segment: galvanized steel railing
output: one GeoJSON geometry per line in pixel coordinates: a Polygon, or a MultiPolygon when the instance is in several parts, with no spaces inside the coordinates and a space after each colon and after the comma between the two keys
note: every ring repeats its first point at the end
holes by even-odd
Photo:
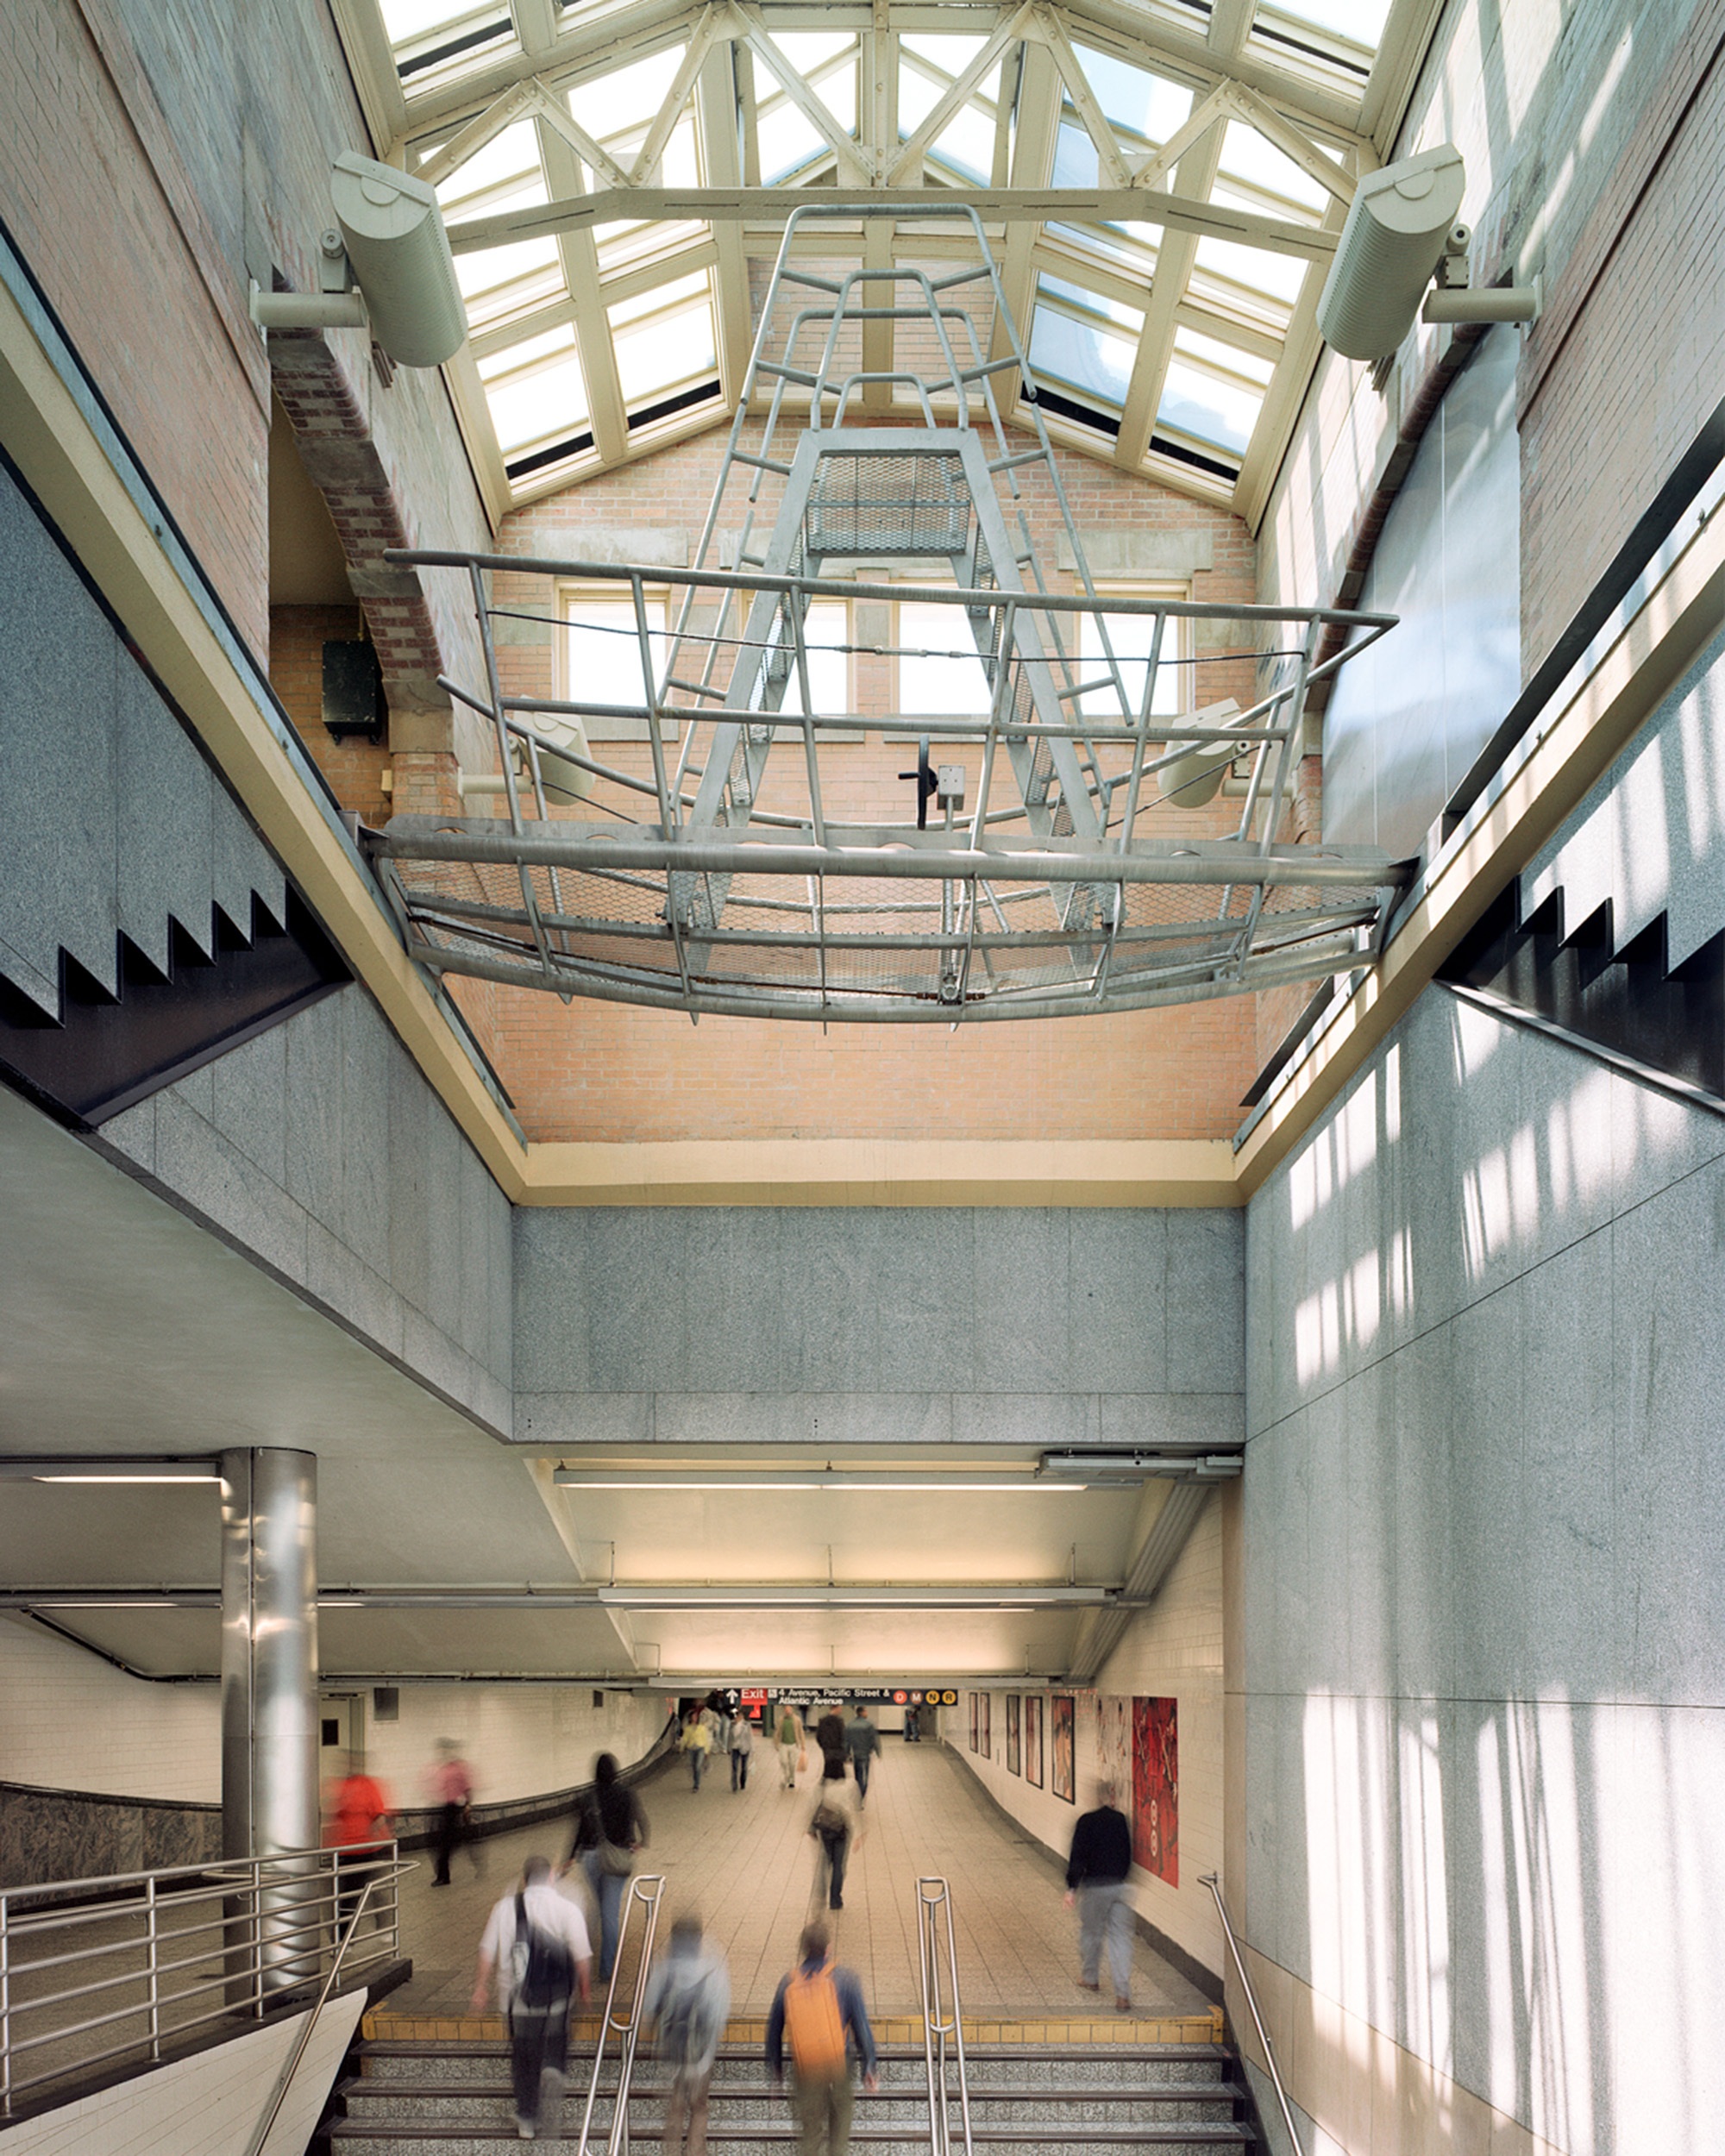
{"type": "Polygon", "coordinates": [[[23,2097],[68,2076],[125,2059],[157,2061],[169,2045],[224,2023],[238,2028],[313,1992],[338,1964],[348,1976],[399,1957],[398,1880],[407,1870],[392,1841],[339,1852],[320,1849],[263,1859],[235,1859],[0,1891],[0,2117],[10,2117],[23,2097]],[[356,1936],[361,1905],[376,1915],[375,1927],[356,1936]]]}
{"type": "Polygon", "coordinates": [[[1198,1883],[1208,1886],[1215,1901],[1226,1943],[1236,1968],[1295,2156],[1304,2156],[1303,2146],[1239,1941],[1233,1930],[1216,1874],[1201,1875],[1198,1883]]]}
{"type": "Polygon", "coordinates": [[[590,2083],[580,2138],[578,2156],[586,2156],[608,2041],[614,2034],[618,2040],[618,2068],[612,2118],[606,2143],[606,2156],[625,2156],[629,2141],[629,2106],[632,2073],[643,2015],[642,2009],[650,1972],[664,1880],[662,1875],[643,1875],[632,1878],[620,1917],[616,1955],[597,2038],[590,2083]],[[643,1910],[642,1944],[631,1984],[624,1973],[631,1919],[637,1906],[643,1910]]]}
{"type": "Polygon", "coordinates": [[[973,2146],[950,1890],[944,1877],[928,1876],[917,1879],[919,1968],[932,2156],[950,2156],[951,2140],[949,2065],[955,2067],[963,2148],[968,2156],[973,2146]]]}

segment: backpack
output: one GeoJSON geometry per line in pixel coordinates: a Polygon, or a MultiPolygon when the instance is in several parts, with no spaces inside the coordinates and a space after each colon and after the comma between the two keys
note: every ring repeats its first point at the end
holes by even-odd
{"type": "Polygon", "coordinates": [[[800,2080],[839,2080],[847,2070],[845,2033],[831,1967],[823,1966],[812,1974],[799,1967],[787,1980],[784,2003],[786,2036],[800,2080]]]}
{"type": "Polygon", "coordinates": [[[713,1989],[709,1980],[710,1971],[705,1965],[697,1964],[682,1981],[668,1987],[659,2006],[657,2046],[660,2056],[680,2067],[690,2065],[715,2048],[719,2033],[715,2027],[713,1989]]]}
{"type": "Polygon", "coordinates": [[[515,1896],[516,1928],[511,1949],[511,2002],[528,2011],[544,2011],[569,1998],[574,1990],[573,1959],[566,1942],[550,1938],[530,1923],[522,1892],[515,1896]]]}

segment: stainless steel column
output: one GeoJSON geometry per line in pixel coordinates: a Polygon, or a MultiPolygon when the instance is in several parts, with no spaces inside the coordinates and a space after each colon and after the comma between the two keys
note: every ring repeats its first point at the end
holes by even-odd
{"type": "MultiPolygon", "coordinates": [[[[316,1525],[316,1456],[304,1451],[261,1448],[225,1451],[222,1456],[223,1849],[229,1858],[276,1858],[316,1849],[319,1843],[316,1525]]],[[[267,1892],[258,1912],[263,1990],[267,1992],[303,1982],[316,1971],[317,1935],[304,1902],[315,1883],[267,1892]]]]}

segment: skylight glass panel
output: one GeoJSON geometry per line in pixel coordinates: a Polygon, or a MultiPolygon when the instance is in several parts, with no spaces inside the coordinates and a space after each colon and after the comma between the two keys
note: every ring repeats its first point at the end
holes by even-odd
{"type": "Polygon", "coordinates": [[[1063,121],[1057,134],[1052,183],[1057,187],[1093,189],[1098,185],[1099,162],[1095,146],[1081,125],[1063,121]]]}
{"type": "Polygon", "coordinates": [[[559,251],[555,238],[524,241],[455,257],[457,283],[466,304],[470,329],[476,333],[566,293],[559,251]]]}
{"type": "Polygon", "coordinates": [[[1044,228],[1048,236],[1066,241],[1127,271],[1148,282],[1154,271],[1160,228],[1136,222],[1082,226],[1052,223],[1044,228]]]}
{"type": "MultiPolygon", "coordinates": [[[[1303,259],[1206,235],[1199,240],[1195,254],[1195,270],[1239,289],[1244,297],[1262,297],[1273,304],[1273,314],[1281,320],[1297,297],[1309,266],[1303,259]]],[[[1219,189],[1213,197],[1219,202],[1226,197],[1219,189]]]]}
{"type": "Polygon", "coordinates": [[[1038,294],[1065,300],[1076,307],[1105,318],[1136,337],[1141,333],[1144,317],[1142,311],[1080,285],[1044,274],[1038,279],[1038,294]]]}
{"type": "Polygon", "coordinates": [[[1234,373],[1266,389],[1274,374],[1274,361],[1220,340],[1183,327],[1176,331],[1175,349],[1206,365],[1234,373]]]}
{"type": "Polygon", "coordinates": [[[938,162],[982,185],[988,185],[992,174],[995,131],[994,121],[973,104],[967,104],[931,145],[930,155],[938,162]]]}
{"type": "Polygon", "coordinates": [[[651,123],[672,86],[683,57],[683,47],[675,47],[576,85],[567,95],[571,115],[586,131],[605,144],[618,134],[651,123]]]}
{"type": "Polygon", "coordinates": [[[508,454],[585,428],[589,414],[584,379],[571,332],[566,329],[561,352],[486,383],[487,403],[501,449],[508,454]]]}
{"type": "Polygon", "coordinates": [[[1074,47],[1082,72],[1106,116],[1116,125],[1127,128],[1150,142],[1159,144],[1168,140],[1189,117],[1194,97],[1189,90],[1122,60],[1080,45],[1074,47]]]}
{"type": "Polygon", "coordinates": [[[775,106],[759,113],[756,133],[762,182],[771,185],[805,165],[827,147],[823,138],[798,109],[782,97],[775,106]]]}
{"type": "Polygon", "coordinates": [[[441,208],[450,220],[488,213],[492,208],[517,206],[518,202],[546,199],[536,132],[531,121],[520,121],[506,128],[468,158],[436,189],[441,208]],[[537,183],[536,196],[523,192],[537,183]]]}
{"type": "Polygon", "coordinates": [[[1236,121],[1227,123],[1219,166],[1220,172],[1240,181],[1276,202],[1299,205],[1321,215],[1331,199],[1327,190],[1257,130],[1236,121]]]}
{"type": "Polygon", "coordinates": [[[380,13],[400,77],[411,95],[455,79],[503,51],[519,48],[512,20],[502,0],[485,0],[485,4],[448,5],[446,0],[381,0],[380,13]]]}
{"type": "Polygon", "coordinates": [[[709,279],[702,273],[649,295],[618,304],[608,310],[619,381],[625,401],[633,405],[715,371],[717,360],[709,279]]]}
{"type": "Polygon", "coordinates": [[[1063,384],[1118,411],[1124,401],[1135,356],[1136,341],[1094,320],[1082,319],[1044,303],[1033,310],[1028,355],[1034,372],[1063,384]]]}
{"type": "Polygon", "coordinates": [[[1262,404],[1262,392],[1250,385],[1196,365],[1182,355],[1177,335],[1175,356],[1169,365],[1158,408],[1157,423],[1208,444],[1242,455],[1246,449],[1262,404]]]}
{"type": "MultiPolygon", "coordinates": [[[[811,79],[828,63],[846,53],[854,64],[857,42],[850,33],[811,33],[781,32],[775,35],[775,42],[800,73],[811,79]]],[[[824,85],[821,91],[824,100],[831,105],[832,98],[824,85]]]]}
{"type": "Polygon", "coordinates": [[[498,5],[475,10],[468,0],[380,0],[380,11],[391,44],[399,45],[419,40],[474,16],[494,17],[505,11],[498,5]]]}
{"type": "Polygon", "coordinates": [[[1255,30],[1268,28],[1288,30],[1314,29],[1374,52],[1380,41],[1389,13],[1389,0],[1283,0],[1275,7],[1259,7],[1253,26],[1255,30]]]}
{"type": "Polygon", "coordinates": [[[960,609],[930,603],[900,602],[898,610],[899,714],[904,718],[986,717],[992,705],[988,683],[979,657],[963,649],[969,627],[960,609]]]}

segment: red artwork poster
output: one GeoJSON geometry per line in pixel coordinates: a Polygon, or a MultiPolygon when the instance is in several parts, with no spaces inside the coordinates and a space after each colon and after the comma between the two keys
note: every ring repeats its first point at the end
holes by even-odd
{"type": "Polygon", "coordinates": [[[992,1694],[985,1692],[980,1695],[980,1752],[984,1758],[992,1758],[992,1694]]]}
{"type": "Polygon", "coordinates": [[[1178,1885],[1177,1771],[1177,1702],[1172,1698],[1135,1697],[1132,1702],[1132,1841],[1134,1864],[1174,1887],[1178,1885]]]}

